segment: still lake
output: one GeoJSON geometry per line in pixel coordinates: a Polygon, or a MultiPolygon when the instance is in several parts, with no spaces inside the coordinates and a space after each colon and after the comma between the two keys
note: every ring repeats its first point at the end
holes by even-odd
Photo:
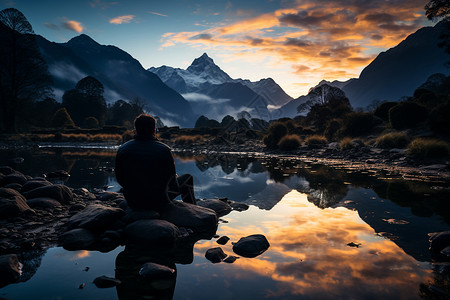
{"type": "MultiPolygon", "coordinates": [[[[233,255],[232,243],[249,234],[264,234],[270,243],[270,248],[257,258],[240,258],[231,264],[223,263],[213,264],[204,257],[207,249],[218,247],[215,239],[198,241],[194,246],[192,263],[176,263],[177,275],[169,295],[176,299],[428,299],[430,287],[436,292],[450,287],[448,274],[443,274],[439,265],[433,263],[428,250],[428,232],[450,230],[450,195],[448,187],[423,182],[384,178],[365,172],[332,168],[298,160],[294,157],[277,158],[253,154],[208,154],[192,155],[178,152],[175,157],[178,174],[189,173],[194,176],[196,198],[215,198],[226,197],[231,200],[248,204],[251,208],[242,212],[233,211],[220,219],[217,234],[230,237],[230,242],[221,247],[227,255],[233,255]]],[[[20,282],[0,289],[0,297],[11,299],[133,299],[130,294],[141,293],[134,299],[160,299],[146,293],[146,287],[135,285],[132,292],[113,288],[99,289],[91,282],[100,275],[115,277],[116,269],[127,260],[123,246],[108,253],[93,251],[69,251],[56,247],[43,251],[23,254],[27,267],[20,282]]],[[[0,165],[8,164],[25,174],[36,176],[46,172],[64,169],[72,175],[63,183],[73,188],[102,189],[120,191],[113,172],[115,149],[107,148],[44,148],[0,150],[0,165]],[[14,164],[16,156],[24,158],[23,162],[14,164]]]]}

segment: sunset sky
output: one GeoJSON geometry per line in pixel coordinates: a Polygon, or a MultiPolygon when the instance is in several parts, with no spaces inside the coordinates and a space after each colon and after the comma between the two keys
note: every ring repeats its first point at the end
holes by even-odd
{"type": "Polygon", "coordinates": [[[35,32],[54,42],[65,42],[83,32],[101,44],[118,46],[140,61],[144,68],[165,65],[182,68],[188,67],[193,60],[206,52],[226,72],[233,78],[244,78],[254,81],[271,76],[292,98],[303,95],[321,80],[344,80],[359,76],[360,71],[374,59],[378,53],[396,45],[407,36],[421,27],[434,25],[424,17],[424,7],[428,0],[246,0],[226,1],[202,0],[197,1],[183,0],[145,1],[133,0],[0,0],[0,9],[12,7],[19,9],[31,23],[35,32]]]}

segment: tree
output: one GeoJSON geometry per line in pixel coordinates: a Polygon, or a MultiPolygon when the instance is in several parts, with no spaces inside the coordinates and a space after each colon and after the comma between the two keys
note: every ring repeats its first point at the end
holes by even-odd
{"type": "Polygon", "coordinates": [[[302,104],[297,107],[298,113],[311,109],[316,104],[324,105],[333,100],[335,101],[337,100],[348,101],[349,106],[350,105],[349,101],[344,92],[340,89],[336,87],[332,86],[328,84],[324,84],[310,89],[308,94],[309,100],[302,104]]]}
{"type": "Polygon", "coordinates": [[[55,127],[74,127],[74,123],[66,109],[67,108],[59,108],[55,113],[52,119],[52,125],[55,127]]]}
{"type": "Polygon", "coordinates": [[[425,14],[429,20],[436,20],[440,18],[447,18],[450,14],[450,2],[447,0],[430,0],[425,6],[425,14]]]}
{"type": "Polygon", "coordinates": [[[104,87],[100,81],[91,76],[87,76],[79,81],[74,89],[65,92],[63,96],[62,106],[67,108],[68,111],[74,121],[78,126],[83,125],[86,118],[91,116],[96,118],[99,122],[100,126],[104,124],[106,117],[106,102],[103,96],[104,87]]]}
{"type": "Polygon", "coordinates": [[[10,132],[14,132],[17,130],[16,123],[21,111],[25,104],[43,98],[51,93],[51,78],[46,64],[40,53],[34,34],[32,27],[26,18],[18,9],[11,8],[0,10],[0,97],[1,129],[10,132]]]}

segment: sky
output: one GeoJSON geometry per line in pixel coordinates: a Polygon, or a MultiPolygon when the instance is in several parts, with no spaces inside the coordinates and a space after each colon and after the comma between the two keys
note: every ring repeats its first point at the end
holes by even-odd
{"type": "Polygon", "coordinates": [[[126,0],[0,0],[0,9],[13,7],[21,11],[32,25],[35,32],[51,41],[60,43],[65,42],[80,34],[87,34],[102,45],[114,45],[127,52],[140,62],[145,69],[165,65],[184,69],[205,52],[227,73],[233,78],[249,79],[253,81],[271,77],[291,96],[295,98],[302,95],[322,80],[345,80],[358,77],[362,69],[366,66],[381,52],[393,47],[421,27],[435,25],[424,16],[424,7],[428,0],[231,0],[227,1],[205,0],[126,0]]]}

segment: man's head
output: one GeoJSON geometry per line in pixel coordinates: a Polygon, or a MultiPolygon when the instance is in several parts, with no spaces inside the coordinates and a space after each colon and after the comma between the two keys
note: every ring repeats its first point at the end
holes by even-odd
{"type": "Polygon", "coordinates": [[[134,120],[134,124],[137,136],[140,137],[145,138],[149,138],[155,135],[156,131],[156,121],[152,116],[145,114],[141,114],[134,120]]]}

